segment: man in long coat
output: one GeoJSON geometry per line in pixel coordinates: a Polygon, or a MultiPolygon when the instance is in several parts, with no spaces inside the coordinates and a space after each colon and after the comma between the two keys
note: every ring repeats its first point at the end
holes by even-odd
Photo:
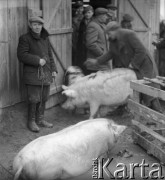
{"type": "Polygon", "coordinates": [[[86,72],[86,68],[84,68],[83,63],[86,61],[87,57],[86,40],[86,30],[87,26],[92,20],[94,12],[93,7],[89,5],[84,8],[84,17],[81,22],[80,25],[79,29],[78,38],[77,44],[75,44],[77,48],[77,60],[75,65],[79,66],[82,70],[83,70],[84,74],[88,74],[86,72]]]}
{"type": "MultiPolygon", "coordinates": [[[[107,21],[107,14],[108,10],[104,8],[97,8],[95,11],[95,18],[87,25],[86,34],[86,42],[87,54],[87,58],[96,58],[104,54],[108,51],[108,44],[106,36],[105,29],[106,25],[105,25],[107,21]]],[[[95,71],[96,71],[100,68],[108,68],[108,62],[101,66],[103,67],[95,68],[90,69],[89,73],[95,71]]]]}
{"type": "MultiPolygon", "coordinates": [[[[144,46],[134,31],[125,29],[122,29],[118,23],[114,21],[113,21],[107,24],[106,31],[109,36],[110,40],[110,49],[107,53],[102,56],[101,56],[96,59],[92,59],[88,60],[85,64],[89,68],[92,66],[97,66],[97,64],[101,64],[106,62],[110,59],[113,59],[113,67],[116,68],[130,68],[134,70],[136,74],[138,79],[142,79],[143,77],[154,78],[158,72],[157,69],[155,62],[152,58],[149,52],[144,46]]],[[[155,110],[162,112],[162,110],[159,102],[158,99],[146,95],[142,95],[142,98],[145,104],[155,110]]]]}
{"type": "Polygon", "coordinates": [[[19,42],[17,50],[17,54],[19,61],[23,62],[24,68],[24,82],[27,88],[28,108],[28,122],[27,124],[29,129],[34,132],[39,132],[39,126],[47,127],[49,128],[53,126],[52,124],[44,120],[45,104],[48,98],[50,87],[51,82],[52,84],[52,76],[56,76],[57,70],[53,59],[50,47],[50,43],[48,39],[48,32],[44,29],[43,25],[44,21],[42,18],[34,16],[29,19],[29,32],[23,35],[19,38],[19,42]]]}

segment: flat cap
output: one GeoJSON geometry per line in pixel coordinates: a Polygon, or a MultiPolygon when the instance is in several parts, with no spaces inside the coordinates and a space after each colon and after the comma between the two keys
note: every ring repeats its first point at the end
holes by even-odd
{"type": "Polygon", "coordinates": [[[129,14],[124,14],[123,16],[123,20],[126,21],[130,22],[134,20],[134,18],[129,14]]]}
{"type": "Polygon", "coordinates": [[[111,4],[107,4],[106,8],[109,9],[113,10],[117,10],[117,7],[116,6],[111,4]]]}
{"type": "Polygon", "coordinates": [[[119,28],[120,28],[120,24],[116,21],[112,21],[108,23],[105,30],[106,32],[113,31],[119,28]]]}
{"type": "Polygon", "coordinates": [[[98,8],[96,9],[95,10],[95,14],[96,16],[104,14],[107,14],[108,12],[108,10],[104,8],[98,8]]]}
{"type": "Polygon", "coordinates": [[[84,10],[84,14],[89,11],[94,11],[93,7],[89,5],[85,7],[84,10]]]}
{"type": "Polygon", "coordinates": [[[29,19],[30,24],[32,22],[38,22],[42,24],[44,24],[44,20],[41,18],[37,16],[33,16],[29,18],[29,19]]]}

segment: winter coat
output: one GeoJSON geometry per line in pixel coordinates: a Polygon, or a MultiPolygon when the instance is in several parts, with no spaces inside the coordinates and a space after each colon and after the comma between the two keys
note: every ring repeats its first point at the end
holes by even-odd
{"type": "Polygon", "coordinates": [[[86,30],[87,26],[90,21],[87,23],[85,19],[84,17],[80,24],[78,36],[77,49],[77,60],[76,65],[83,69],[84,71],[84,67],[83,64],[86,60],[87,59],[87,55],[86,40],[86,30]]]}
{"type": "Polygon", "coordinates": [[[95,18],[95,19],[88,24],[86,32],[86,40],[87,54],[87,58],[96,58],[104,54],[108,51],[107,40],[105,32],[105,25],[101,23],[95,18]]]}
{"type": "Polygon", "coordinates": [[[21,36],[20,35],[17,51],[17,56],[19,61],[23,63],[24,67],[23,71],[24,77],[24,82],[25,84],[36,85],[49,85],[52,81],[52,72],[57,71],[53,58],[51,50],[50,43],[48,39],[48,32],[43,28],[42,27],[41,36],[39,36],[30,29],[28,33],[21,36]],[[41,58],[45,59],[46,60],[46,64],[41,68],[40,64],[39,63],[41,58]]]}
{"type": "Polygon", "coordinates": [[[123,67],[128,68],[130,63],[131,64],[139,79],[143,78],[144,77],[153,78],[158,72],[155,62],[152,58],[149,52],[144,46],[134,31],[125,29],[119,29],[117,35],[117,39],[113,41],[110,42],[110,48],[109,52],[102,56],[98,58],[97,58],[99,63],[103,63],[107,61],[111,58],[113,59],[113,64],[114,68],[119,68],[123,67]]]}

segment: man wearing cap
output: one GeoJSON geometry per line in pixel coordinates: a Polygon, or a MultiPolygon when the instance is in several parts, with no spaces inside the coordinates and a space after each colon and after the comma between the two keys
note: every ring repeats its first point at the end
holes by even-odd
{"type": "MultiPolygon", "coordinates": [[[[107,19],[107,9],[103,8],[97,8],[95,11],[95,18],[87,25],[86,36],[86,42],[87,54],[87,58],[96,58],[104,54],[108,51],[108,47],[106,35],[105,30],[105,26],[107,19]]],[[[94,67],[96,68],[89,69],[89,73],[94,72],[98,70],[100,70],[101,67],[94,67]]],[[[103,66],[102,64],[102,68],[108,68],[108,66],[106,62],[103,66]]]]}
{"type": "Polygon", "coordinates": [[[132,21],[135,19],[129,14],[125,14],[124,13],[123,18],[121,22],[121,27],[125,29],[132,29],[132,21]]]}
{"type": "Polygon", "coordinates": [[[112,21],[116,21],[117,20],[115,11],[117,11],[117,7],[116,6],[112,4],[108,4],[106,7],[108,11],[107,16],[108,16],[107,23],[111,22],[112,21]]]}
{"type": "MultiPolygon", "coordinates": [[[[142,79],[144,77],[153,78],[156,76],[157,72],[157,68],[154,60],[151,56],[149,52],[144,46],[134,31],[125,29],[122,29],[118,23],[114,21],[111,22],[107,24],[106,31],[110,40],[110,50],[105,54],[101,56],[96,59],[91,59],[87,60],[85,64],[89,67],[104,63],[108,61],[109,59],[113,59],[113,67],[116,68],[130,68],[134,70],[136,74],[138,79],[142,79]]],[[[162,113],[162,109],[158,100],[158,99],[144,95],[142,97],[145,104],[155,110],[162,113]]]]}
{"type": "Polygon", "coordinates": [[[44,21],[42,18],[36,16],[29,18],[29,32],[23,35],[19,38],[19,42],[18,46],[17,51],[18,60],[22,62],[24,66],[24,82],[26,86],[27,90],[28,108],[28,122],[27,124],[29,129],[34,132],[39,132],[39,126],[51,128],[53,125],[44,120],[45,104],[48,98],[50,88],[50,84],[51,84],[53,79],[56,75],[57,71],[53,58],[50,47],[50,43],[48,39],[48,33],[44,27],[43,28],[44,21]]]}
{"type": "Polygon", "coordinates": [[[75,65],[79,66],[83,71],[85,75],[86,74],[86,70],[83,65],[83,64],[86,60],[87,56],[86,41],[86,30],[87,26],[91,21],[93,17],[94,11],[93,7],[89,5],[84,8],[84,17],[80,24],[78,35],[78,41],[76,45],[77,47],[77,58],[76,58],[77,60],[75,65]]]}

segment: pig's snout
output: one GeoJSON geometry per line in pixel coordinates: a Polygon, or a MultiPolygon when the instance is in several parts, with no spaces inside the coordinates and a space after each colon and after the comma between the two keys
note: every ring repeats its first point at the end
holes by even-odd
{"type": "Polygon", "coordinates": [[[75,108],[75,106],[68,102],[68,100],[65,101],[65,102],[61,104],[61,107],[64,109],[70,110],[74,110],[75,108]]]}

